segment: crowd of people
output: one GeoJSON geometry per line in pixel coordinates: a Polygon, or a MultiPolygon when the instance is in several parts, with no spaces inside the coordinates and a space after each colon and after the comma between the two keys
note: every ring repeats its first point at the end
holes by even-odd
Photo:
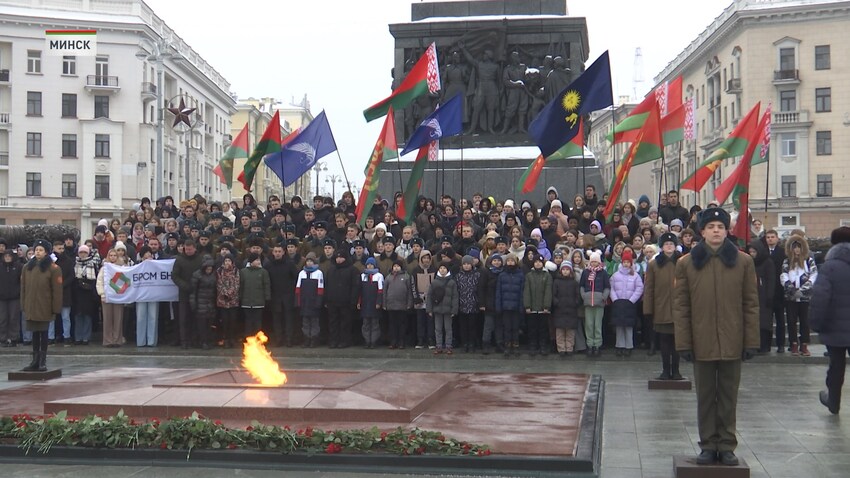
{"type": "MultiPolygon", "coordinates": [[[[427,349],[438,355],[458,351],[515,355],[556,353],[566,357],[581,351],[594,358],[606,349],[627,358],[636,347],[663,354],[662,378],[681,379],[673,342],[672,265],[700,241],[699,205],[687,210],[679,204],[677,190],[663,195],[657,208],[646,195],[619,204],[609,219],[602,216],[607,202],[591,185],[568,202],[551,186],[541,204],[498,200],[476,193],[469,199],[420,197],[409,224],[395,214],[402,194],[389,201],[377,197],[361,227],[356,220],[354,195],[346,191],[339,201],[316,195],[310,208],[297,195],[284,202],[274,195],[263,208],[247,193],[241,202],[209,202],[200,195],[176,204],[170,196],[153,202],[144,197],[122,218],[101,219],[92,236],[78,243],[73,235],[40,246],[62,273],[62,308],[48,325],[46,343],[88,345],[99,328],[103,347],[173,345],[189,348],[233,347],[262,328],[270,337],[270,346],[342,348],[352,346],[427,349]],[[126,265],[174,257],[172,280],[179,290],[178,303],[111,304],[107,299],[103,263],[126,265]]],[[[776,230],[762,231],[760,222],[753,221],[752,240],[746,247],[758,267],[761,316],[761,352],[789,350],[792,355],[810,356],[808,304],[818,271],[802,231],[797,231],[782,245],[776,230]]],[[[5,347],[33,343],[20,302],[21,275],[36,253],[32,245],[7,244],[0,238],[0,340],[5,347]]]]}

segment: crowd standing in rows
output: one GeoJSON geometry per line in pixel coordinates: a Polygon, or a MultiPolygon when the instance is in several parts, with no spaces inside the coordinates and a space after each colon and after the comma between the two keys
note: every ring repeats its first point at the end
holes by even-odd
{"type": "MultiPolygon", "coordinates": [[[[92,237],[78,243],[72,235],[51,244],[42,241],[34,246],[0,243],[0,340],[4,346],[37,343],[20,308],[22,274],[45,252],[62,275],[62,301],[54,320],[46,321],[46,343],[89,345],[94,327],[102,330],[102,346],[119,347],[134,339],[137,347],[154,347],[163,342],[187,348],[233,347],[261,329],[267,331],[273,347],[292,346],[342,348],[351,346],[428,349],[438,355],[458,351],[510,355],[556,353],[566,358],[579,351],[596,358],[606,349],[627,358],[637,346],[662,357],[661,379],[681,379],[673,337],[673,287],[675,263],[701,240],[697,205],[688,210],[680,205],[676,190],[663,195],[657,208],[646,195],[619,205],[609,219],[602,216],[607,202],[590,186],[567,202],[550,186],[542,203],[499,201],[476,192],[470,199],[420,197],[410,224],[396,215],[401,193],[390,202],[377,197],[361,227],[356,221],[354,196],[346,191],[339,202],[317,195],[309,208],[297,195],[284,202],[273,196],[263,208],[247,193],[241,204],[210,202],[200,195],[178,204],[169,196],[153,202],[144,197],[124,218],[101,219],[92,237]],[[177,303],[110,304],[106,298],[103,262],[124,265],[175,258],[171,279],[180,291],[177,303]]],[[[819,270],[809,254],[806,236],[799,230],[782,244],[776,231],[763,231],[759,221],[753,221],[752,242],[745,247],[758,268],[762,352],[784,353],[786,336],[791,355],[809,356],[810,331],[808,305],[819,270]]]]}

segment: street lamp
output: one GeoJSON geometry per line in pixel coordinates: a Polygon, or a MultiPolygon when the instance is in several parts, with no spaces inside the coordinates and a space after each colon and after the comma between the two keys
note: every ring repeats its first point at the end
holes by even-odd
{"type": "Polygon", "coordinates": [[[327,177],[326,178],[325,182],[327,183],[331,183],[332,189],[332,199],[336,200],[335,190],[335,186],[338,182],[339,183],[341,184],[343,180],[341,176],[337,174],[332,174],[327,177]]]}
{"type": "Polygon", "coordinates": [[[319,189],[319,185],[320,173],[328,170],[326,162],[317,162],[312,170],[316,173],[316,182],[315,195],[320,195],[319,189]]]}
{"type": "Polygon", "coordinates": [[[138,60],[154,63],[157,76],[156,92],[157,111],[156,138],[155,197],[155,201],[163,196],[164,143],[163,138],[164,104],[163,99],[164,83],[163,79],[164,71],[164,61],[170,59],[174,61],[182,61],[183,57],[178,53],[171,53],[169,49],[174,49],[172,45],[163,39],[155,41],[142,37],[139,44],[140,49],[135,55],[138,60]]]}

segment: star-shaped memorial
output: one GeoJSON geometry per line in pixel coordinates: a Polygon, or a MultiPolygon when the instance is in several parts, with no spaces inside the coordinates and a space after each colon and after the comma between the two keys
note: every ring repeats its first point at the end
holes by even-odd
{"type": "Polygon", "coordinates": [[[171,107],[167,108],[171,113],[175,115],[174,121],[172,126],[175,127],[180,123],[184,123],[187,127],[191,128],[192,126],[191,116],[196,110],[196,108],[187,108],[183,99],[181,97],[179,107],[171,107]]]}

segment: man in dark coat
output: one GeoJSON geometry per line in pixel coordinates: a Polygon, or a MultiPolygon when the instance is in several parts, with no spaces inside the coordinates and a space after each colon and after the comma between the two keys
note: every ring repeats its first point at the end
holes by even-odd
{"type": "Polygon", "coordinates": [[[820,401],[833,414],[839,414],[841,399],[841,392],[844,380],[847,353],[850,348],[850,227],[841,227],[832,231],[831,240],[833,246],[827,254],[824,264],[818,268],[818,277],[813,286],[809,314],[811,328],[819,333],[820,342],[825,344],[829,353],[829,366],[826,379],[827,391],[820,391],[820,401]]]}
{"type": "Polygon", "coordinates": [[[689,211],[679,204],[679,195],[677,190],[670,190],[667,195],[667,204],[663,206],[659,207],[658,213],[664,223],[670,226],[674,219],[679,219],[682,223],[684,225],[689,223],[690,215],[689,211]]]}
{"type": "Polygon", "coordinates": [[[723,465],[733,466],[739,464],[733,450],[737,447],[736,428],[736,410],[742,360],[750,360],[759,346],[759,308],[756,273],[752,258],[739,250],[727,237],[731,219],[728,212],[719,208],[708,208],[700,213],[699,224],[704,239],[692,251],[677,262],[674,307],[676,349],[685,360],[694,362],[694,379],[697,397],[699,442],[701,450],[696,464],[705,465],[720,461],[723,465]]]}
{"type": "Polygon", "coordinates": [[[345,348],[351,346],[351,332],[352,312],[356,308],[360,284],[360,273],[352,264],[345,250],[337,250],[333,256],[333,262],[325,279],[325,306],[328,311],[328,343],[330,348],[345,348]]]}
{"type": "Polygon", "coordinates": [[[782,265],[786,257],[784,249],[781,245],[777,231],[772,229],[765,232],[764,241],[775,270],[775,281],[774,283],[772,311],[775,324],[775,333],[777,353],[785,353],[785,332],[786,329],[784,297],[784,288],[781,282],[780,278],[782,271],[782,265]]]}
{"type": "Polygon", "coordinates": [[[184,242],[184,252],[176,257],[172,272],[171,279],[179,289],[178,313],[179,321],[179,337],[182,348],[187,349],[195,342],[197,330],[193,327],[190,296],[192,291],[192,276],[194,272],[200,269],[203,259],[201,255],[197,253],[195,241],[187,238],[184,242]]]}
{"type": "MultiPolygon", "coordinates": [[[[284,344],[289,347],[296,343],[294,335],[296,330],[297,318],[295,311],[294,298],[295,285],[299,270],[300,257],[294,259],[286,254],[284,244],[278,243],[271,250],[272,255],[271,259],[265,262],[264,267],[268,272],[272,291],[270,304],[272,313],[272,328],[273,332],[272,347],[278,347],[284,344]]],[[[292,241],[297,245],[297,240],[292,241]]]]}
{"type": "MultiPolygon", "coordinates": [[[[75,259],[68,256],[65,252],[66,246],[64,241],[54,241],[53,248],[53,254],[56,258],[54,262],[62,270],[63,282],[63,304],[59,320],[61,320],[63,341],[66,345],[70,345],[74,341],[71,337],[71,317],[72,293],[75,277],[74,267],[75,265],[75,259]]],[[[54,320],[50,325],[48,333],[49,342],[52,342],[55,338],[55,328],[58,320],[54,320]]]]}

